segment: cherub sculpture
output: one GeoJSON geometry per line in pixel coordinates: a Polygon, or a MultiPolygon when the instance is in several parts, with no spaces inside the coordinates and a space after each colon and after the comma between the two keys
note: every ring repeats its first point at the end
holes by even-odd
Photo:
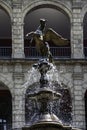
{"type": "Polygon", "coordinates": [[[53,57],[50,51],[49,43],[48,42],[50,41],[54,44],[59,46],[68,45],[69,41],[68,40],[63,38],[62,36],[55,32],[52,28],[48,28],[47,31],[45,28],[46,24],[46,20],[44,19],[40,19],[40,25],[37,29],[36,31],[33,31],[27,34],[26,35],[27,38],[28,36],[32,37],[30,43],[31,45],[33,40],[35,41],[36,48],[38,52],[39,52],[42,57],[48,57],[46,58],[50,61],[48,62],[53,62],[53,57]]]}

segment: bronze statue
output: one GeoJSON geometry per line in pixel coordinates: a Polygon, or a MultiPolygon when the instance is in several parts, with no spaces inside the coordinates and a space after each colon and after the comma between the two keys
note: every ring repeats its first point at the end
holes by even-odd
{"type": "Polygon", "coordinates": [[[52,43],[59,46],[66,45],[70,42],[68,40],[63,38],[62,36],[55,32],[52,28],[48,28],[47,31],[45,28],[46,24],[46,20],[44,19],[40,19],[40,25],[35,32],[33,31],[27,34],[26,36],[32,36],[32,38],[30,42],[31,45],[32,43],[32,41],[35,40],[36,47],[37,51],[41,54],[42,57],[46,56],[48,58],[49,62],[52,62],[53,60],[52,55],[50,51],[49,43],[47,42],[52,41],[52,43]]]}

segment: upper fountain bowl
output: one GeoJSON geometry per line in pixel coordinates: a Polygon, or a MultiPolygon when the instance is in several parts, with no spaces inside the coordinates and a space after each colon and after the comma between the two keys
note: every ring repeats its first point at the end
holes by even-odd
{"type": "Polygon", "coordinates": [[[52,63],[50,63],[46,60],[48,59],[40,59],[38,63],[33,65],[34,68],[40,70],[38,71],[42,74],[46,74],[48,70],[49,71],[51,68],[52,70],[52,63]]]}

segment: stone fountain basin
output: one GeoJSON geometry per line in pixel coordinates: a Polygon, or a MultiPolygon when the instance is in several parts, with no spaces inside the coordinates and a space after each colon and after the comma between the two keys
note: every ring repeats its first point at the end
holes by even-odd
{"type": "Polygon", "coordinates": [[[50,122],[41,122],[39,123],[38,123],[34,125],[30,126],[32,127],[27,126],[21,129],[24,130],[64,130],[62,128],[64,127],[59,124],[52,122],[54,123],[50,122]]]}
{"type": "Polygon", "coordinates": [[[21,129],[24,130],[80,130],[82,129],[74,128],[71,126],[66,126],[59,124],[61,123],[51,122],[40,122],[31,126],[26,125],[26,126],[21,129]]]}
{"type": "Polygon", "coordinates": [[[29,94],[28,95],[29,99],[35,99],[39,100],[46,99],[50,101],[53,100],[58,100],[61,96],[61,94],[52,90],[49,88],[48,88],[44,87],[46,88],[41,88],[37,91],[33,93],[29,94]]]}

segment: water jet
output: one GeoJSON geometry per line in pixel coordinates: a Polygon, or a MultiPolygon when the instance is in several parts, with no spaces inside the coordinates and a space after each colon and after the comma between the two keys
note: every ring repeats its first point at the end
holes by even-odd
{"type": "Polygon", "coordinates": [[[61,120],[52,112],[52,108],[50,107],[53,107],[49,104],[56,100],[59,100],[61,98],[61,94],[52,89],[52,84],[50,84],[49,79],[47,75],[47,72],[51,70],[54,65],[48,61],[44,58],[45,59],[40,59],[40,61],[32,66],[36,69],[37,69],[40,74],[39,87],[39,89],[37,89],[31,93],[28,93],[28,98],[32,100],[36,100],[37,101],[36,103],[38,110],[36,113],[34,113],[33,117],[31,119],[29,124],[25,125],[22,129],[23,130],[45,130],[43,129],[50,130],[78,130],[74,128],[73,128],[70,126],[64,126],[61,120]]]}

